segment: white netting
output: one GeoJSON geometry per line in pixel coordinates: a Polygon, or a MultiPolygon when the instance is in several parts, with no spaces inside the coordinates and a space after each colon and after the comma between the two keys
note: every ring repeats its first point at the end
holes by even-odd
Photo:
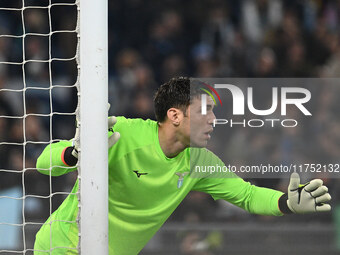
{"type": "Polygon", "coordinates": [[[43,175],[37,172],[35,166],[35,161],[45,146],[61,139],[71,139],[74,134],[74,118],[77,101],[78,71],[77,61],[78,53],[77,49],[79,29],[77,23],[79,1],[25,0],[1,0],[0,5],[0,254],[33,254],[33,245],[36,232],[69,193],[77,176],[73,173],[65,176],[55,178],[50,175],[43,175]]]}

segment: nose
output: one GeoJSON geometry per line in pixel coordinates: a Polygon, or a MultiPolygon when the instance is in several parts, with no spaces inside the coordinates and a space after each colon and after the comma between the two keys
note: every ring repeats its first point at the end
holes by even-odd
{"type": "Polygon", "coordinates": [[[215,114],[214,114],[212,111],[210,115],[209,113],[208,124],[212,125],[214,122],[214,121],[216,118],[215,114]]]}

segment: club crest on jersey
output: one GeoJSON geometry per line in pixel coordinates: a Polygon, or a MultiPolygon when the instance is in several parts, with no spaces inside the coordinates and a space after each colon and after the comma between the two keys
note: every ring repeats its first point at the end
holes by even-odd
{"type": "Polygon", "coordinates": [[[178,189],[181,188],[181,187],[183,184],[184,177],[188,174],[189,174],[189,172],[185,172],[181,173],[182,172],[176,172],[178,173],[174,173],[179,177],[177,184],[177,187],[178,189]]]}

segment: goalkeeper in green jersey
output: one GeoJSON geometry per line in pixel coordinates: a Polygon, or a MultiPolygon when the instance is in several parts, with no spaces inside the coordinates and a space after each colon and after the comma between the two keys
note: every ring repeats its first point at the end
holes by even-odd
{"type": "MultiPolygon", "coordinates": [[[[287,193],[252,185],[230,172],[226,174],[228,178],[191,178],[190,173],[190,165],[225,165],[218,157],[205,148],[209,139],[215,117],[213,110],[213,100],[207,99],[207,115],[201,115],[200,89],[190,89],[190,79],[181,77],[172,79],[159,88],[154,98],[154,104],[157,121],[137,119],[127,119],[123,117],[109,117],[109,159],[108,163],[109,179],[109,254],[127,255],[138,254],[191,190],[209,193],[215,200],[223,199],[251,213],[258,214],[279,216],[290,213],[306,213],[330,210],[328,189],[323,184],[321,180],[312,180],[306,185],[301,185],[298,174],[292,174],[287,193]]],[[[77,254],[78,236],[77,218],[78,208],[78,180],[71,193],[40,229],[36,236],[34,255],[51,254],[77,254]]],[[[37,168],[39,172],[58,176],[76,170],[79,136],[77,131],[73,141],[62,141],[48,145],[37,160],[37,168]]]]}

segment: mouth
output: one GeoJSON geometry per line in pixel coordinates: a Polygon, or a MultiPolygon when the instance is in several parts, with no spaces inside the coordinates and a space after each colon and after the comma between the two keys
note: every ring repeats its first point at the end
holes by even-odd
{"type": "Polygon", "coordinates": [[[209,140],[211,137],[211,135],[210,135],[213,131],[213,129],[208,130],[210,131],[204,132],[204,134],[209,140]]]}

